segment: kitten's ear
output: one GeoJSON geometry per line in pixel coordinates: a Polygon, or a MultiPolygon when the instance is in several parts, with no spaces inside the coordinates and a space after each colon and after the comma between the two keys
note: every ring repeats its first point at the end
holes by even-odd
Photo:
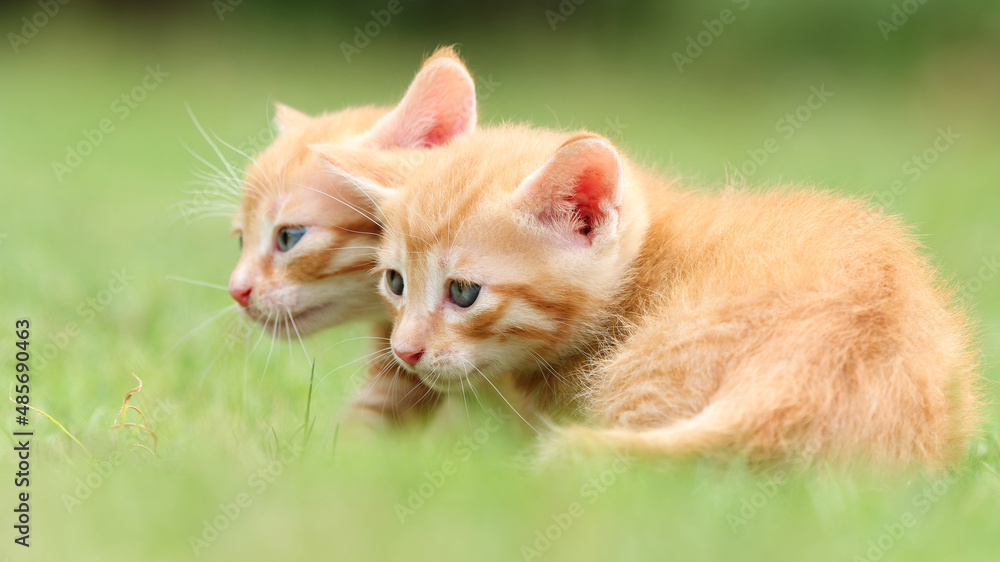
{"type": "Polygon", "coordinates": [[[423,65],[397,107],[378,121],[361,139],[366,145],[380,149],[407,148],[426,148],[445,144],[454,138],[474,130],[477,118],[475,84],[470,74],[451,47],[444,47],[437,50],[423,65]]]}
{"type": "Polygon", "coordinates": [[[578,243],[592,244],[596,238],[616,232],[620,217],[623,195],[623,168],[618,154],[608,141],[600,137],[585,135],[568,141],[540,168],[525,179],[513,194],[516,208],[532,215],[541,222],[578,243]]]}
{"type": "Polygon", "coordinates": [[[304,113],[276,101],[275,106],[275,113],[273,119],[273,125],[280,135],[291,128],[308,121],[310,117],[304,113]]]}
{"type": "Polygon", "coordinates": [[[358,196],[355,201],[368,209],[395,195],[396,191],[386,186],[394,185],[403,179],[394,170],[394,162],[389,160],[395,156],[376,150],[355,148],[333,143],[309,145],[309,149],[325,161],[328,171],[335,177],[354,189],[358,196]]]}

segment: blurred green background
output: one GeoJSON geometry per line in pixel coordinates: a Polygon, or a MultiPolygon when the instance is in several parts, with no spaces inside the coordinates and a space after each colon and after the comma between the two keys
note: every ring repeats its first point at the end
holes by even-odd
{"type": "MultiPolygon", "coordinates": [[[[514,2],[402,1],[386,22],[387,1],[341,5],[224,0],[148,6],[129,2],[40,1],[3,4],[0,20],[8,44],[0,48],[0,268],[0,365],[13,381],[15,318],[32,321],[32,404],[50,414],[81,442],[77,444],[51,422],[36,415],[31,468],[31,549],[14,545],[14,443],[0,447],[2,558],[13,560],[693,560],[996,560],[1000,547],[1000,454],[997,401],[1000,295],[1000,215],[1000,6],[994,0],[793,2],[789,0],[682,2],[514,2]],[[260,333],[242,331],[225,291],[173,280],[176,276],[224,286],[238,253],[225,217],[189,223],[178,215],[199,163],[190,151],[218,163],[187,111],[224,142],[254,152],[269,143],[268,116],[276,99],[310,113],[369,103],[392,104],[399,98],[425,55],[439,45],[458,43],[479,85],[481,124],[512,120],[563,128],[588,127],[612,138],[639,159],[700,188],[720,188],[730,177],[758,187],[786,181],[864,195],[915,225],[941,275],[952,279],[980,326],[989,421],[952,478],[908,473],[904,478],[818,468],[792,476],[708,463],[617,465],[605,458],[537,471],[526,468],[534,437],[512,421],[486,432],[489,415],[476,403],[446,412],[429,427],[383,436],[339,435],[335,422],[361,377],[364,326],[349,326],[317,335],[305,344],[316,365],[309,440],[303,438],[311,367],[298,343],[265,341],[250,353],[260,333]],[[145,385],[132,399],[158,437],[155,458],[149,431],[111,427],[135,371],[145,385]]],[[[15,429],[13,404],[0,417],[7,437],[15,429]]]]}

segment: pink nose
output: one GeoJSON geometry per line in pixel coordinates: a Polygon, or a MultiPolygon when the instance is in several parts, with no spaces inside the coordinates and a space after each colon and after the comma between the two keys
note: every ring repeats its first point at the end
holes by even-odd
{"type": "Polygon", "coordinates": [[[424,353],[424,350],[413,351],[409,351],[397,349],[394,348],[394,354],[402,360],[411,366],[413,366],[417,363],[424,353]]]}
{"type": "Polygon", "coordinates": [[[252,291],[252,287],[236,286],[229,286],[229,292],[233,299],[237,301],[244,308],[248,307],[250,295],[252,291]]]}

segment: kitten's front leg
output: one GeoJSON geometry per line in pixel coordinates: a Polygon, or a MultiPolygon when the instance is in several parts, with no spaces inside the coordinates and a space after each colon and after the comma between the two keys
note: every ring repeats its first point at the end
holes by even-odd
{"type": "Polygon", "coordinates": [[[431,414],[441,399],[441,393],[428,387],[416,376],[406,371],[393,360],[388,338],[392,328],[386,324],[380,324],[376,329],[379,345],[383,347],[375,361],[369,367],[368,379],[356,397],[352,400],[350,418],[359,420],[366,425],[380,428],[389,425],[397,426],[407,422],[425,419],[431,414]]]}
{"type": "Polygon", "coordinates": [[[381,371],[376,370],[359,393],[353,400],[351,406],[354,414],[367,419],[369,424],[383,425],[387,423],[398,425],[413,420],[424,419],[429,415],[440,400],[440,393],[428,387],[417,377],[394,365],[383,365],[381,371]]]}

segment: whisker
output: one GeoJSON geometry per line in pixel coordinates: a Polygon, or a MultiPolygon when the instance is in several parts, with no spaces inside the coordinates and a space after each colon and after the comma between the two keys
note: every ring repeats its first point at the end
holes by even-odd
{"type": "MultiPolygon", "coordinates": [[[[404,414],[421,402],[426,398],[428,394],[432,392],[436,392],[433,388],[433,386],[437,381],[440,377],[440,374],[429,383],[425,383],[422,385],[426,387],[426,390],[423,395],[412,404],[407,410],[403,412],[404,414]]],[[[418,387],[414,387],[403,396],[404,399],[418,387]]],[[[434,375],[439,370],[436,368],[427,376],[429,377],[434,375]]]]}
{"type": "Polygon", "coordinates": [[[184,181],[184,185],[201,186],[207,189],[195,190],[185,190],[186,193],[198,193],[216,196],[232,201],[238,201],[241,194],[242,184],[233,182],[230,178],[218,176],[215,172],[207,172],[197,168],[193,168],[189,171],[196,179],[184,181]]]}
{"type": "Polygon", "coordinates": [[[340,246],[338,247],[321,249],[320,252],[330,252],[348,250],[360,250],[377,251],[381,248],[374,246],[340,246]]]}
{"type": "Polygon", "coordinates": [[[544,376],[544,369],[538,359],[538,356],[534,354],[534,352],[529,351],[529,353],[533,358],[538,366],[538,368],[542,375],[541,377],[543,381],[549,389],[549,390],[553,390],[549,382],[548,377],[544,376]]]}
{"type": "MultiPolygon", "coordinates": [[[[557,380],[565,384],[569,384],[569,381],[554,369],[549,362],[535,352],[529,350],[529,353],[535,360],[543,374],[546,370],[553,375],[557,380]]],[[[546,380],[546,384],[548,384],[547,378],[543,378],[546,380]]]]}
{"type": "Polygon", "coordinates": [[[228,292],[228,287],[217,284],[201,281],[191,279],[177,276],[168,275],[166,278],[172,280],[190,284],[193,285],[222,290],[228,292]]]}
{"type": "MultiPolygon", "coordinates": [[[[184,142],[181,142],[182,146],[194,157],[202,164],[207,167],[214,174],[203,174],[202,177],[210,180],[214,178],[220,180],[219,186],[221,187],[227,184],[231,181],[235,181],[235,185],[239,185],[239,180],[229,176],[216,166],[200,155],[184,142]]],[[[196,171],[194,175],[199,175],[196,171]]]]}
{"type": "Polygon", "coordinates": [[[220,211],[216,212],[192,213],[181,217],[190,223],[210,218],[231,218],[234,214],[231,212],[225,212],[220,211]]]}
{"type": "Polygon", "coordinates": [[[241,419],[245,413],[246,413],[249,399],[248,379],[249,365],[249,358],[251,353],[251,349],[249,337],[244,339],[244,345],[245,353],[243,375],[243,382],[241,392],[240,415],[241,419]]]}
{"type": "MultiPolygon", "coordinates": [[[[472,362],[468,363],[476,370],[477,370],[484,379],[498,394],[504,401],[527,426],[537,433],[539,433],[537,429],[532,426],[513,406],[499,390],[472,362]]],[[[469,361],[464,359],[462,360],[469,361]]]]}
{"type": "Polygon", "coordinates": [[[339,366],[331,370],[321,378],[314,388],[318,388],[319,384],[334,372],[340,369],[353,364],[359,361],[366,361],[352,372],[345,383],[346,388],[356,375],[360,371],[377,360],[387,357],[391,354],[391,349],[380,349],[344,364],[339,366]]]}
{"type": "Polygon", "coordinates": [[[475,387],[471,381],[471,377],[467,374],[466,376],[470,383],[470,390],[471,390],[481,409],[485,410],[486,409],[475,387]]]}
{"type": "MultiPolygon", "coordinates": [[[[391,373],[395,374],[394,364],[390,362],[387,362],[381,366],[376,374],[370,378],[369,383],[374,384],[387,375],[391,373]]],[[[390,383],[390,393],[392,388],[392,387],[394,379],[390,383]]],[[[369,364],[373,361],[369,361],[368,364],[369,364]]]]}
{"type": "MultiPolygon", "coordinates": [[[[288,375],[290,384],[294,379],[294,356],[292,352],[291,335],[291,331],[289,327],[288,321],[290,318],[290,314],[286,308],[285,317],[283,320],[283,326],[288,345],[289,365],[289,371],[288,375]]],[[[307,359],[308,361],[308,354],[307,359]]]]}
{"type": "MultiPolygon", "coordinates": [[[[275,330],[270,330],[272,337],[272,341],[265,364],[265,365],[260,378],[259,385],[262,385],[263,380],[270,362],[271,356],[273,352],[275,341],[277,337],[275,330]]],[[[275,321],[278,319],[276,317],[275,321]]],[[[270,319],[270,315],[268,318],[270,319]]]]}
{"type": "Polygon", "coordinates": [[[248,382],[249,362],[250,357],[257,348],[264,335],[267,331],[267,327],[270,321],[271,315],[269,312],[268,315],[262,324],[262,327],[260,335],[252,347],[249,344],[249,339],[246,340],[245,348],[246,350],[244,364],[244,387],[243,391],[244,397],[244,402],[243,407],[245,408],[248,400],[249,394],[248,382]]]}
{"type": "Polygon", "coordinates": [[[347,201],[331,194],[304,184],[295,184],[299,187],[318,193],[343,204],[369,220],[371,222],[383,229],[383,224],[377,217],[347,201]]]}
{"type": "Polygon", "coordinates": [[[384,216],[382,210],[377,201],[372,198],[369,193],[362,188],[351,178],[346,178],[353,184],[357,187],[358,191],[362,192],[374,206],[379,215],[384,216]]]}
{"type": "MultiPolygon", "coordinates": [[[[389,382],[389,390],[388,395],[392,396],[394,392],[394,388],[398,380],[398,376],[392,376],[389,382]]],[[[380,414],[384,419],[385,415],[385,411],[388,401],[383,400],[381,409],[380,410],[380,414]]],[[[380,376],[384,370],[386,372],[393,370],[391,365],[386,365],[380,372],[380,376]]],[[[394,371],[394,375],[399,371],[394,371]]],[[[409,393],[403,397],[405,398],[409,393]]],[[[407,412],[403,412],[404,415],[407,412]]],[[[410,409],[408,407],[407,411],[410,409]]]]}
{"type": "Polygon", "coordinates": [[[338,346],[344,343],[352,341],[367,340],[385,341],[387,342],[391,340],[389,338],[373,336],[360,336],[358,337],[348,338],[340,341],[326,348],[323,353],[325,353],[338,346]]]}
{"type": "Polygon", "coordinates": [[[310,357],[307,351],[300,333],[295,324],[292,316],[290,312],[286,307],[289,317],[289,320],[292,326],[299,341],[307,361],[307,363],[311,361],[310,357]]]}
{"type": "Polygon", "coordinates": [[[244,157],[246,160],[250,161],[254,160],[252,156],[244,152],[238,148],[230,144],[224,140],[216,134],[213,134],[218,141],[225,146],[240,155],[244,157]]]}
{"type": "Polygon", "coordinates": [[[207,319],[200,323],[181,338],[168,350],[167,355],[171,354],[185,341],[194,335],[206,326],[224,315],[225,313],[234,311],[238,305],[233,303],[214,313],[207,319]]]}
{"type": "MultiPolygon", "coordinates": [[[[198,158],[198,153],[193,154],[200,163],[207,166],[207,170],[192,167],[190,171],[195,177],[205,180],[213,185],[232,193],[238,195],[242,184],[239,179],[227,174],[216,166],[208,162],[203,158],[198,158]]],[[[194,152],[189,147],[189,151],[194,152]]]]}
{"type": "Polygon", "coordinates": [[[202,126],[195,116],[190,106],[185,102],[185,106],[192,120],[199,131],[223,163],[235,181],[239,181],[237,172],[230,164],[221,151],[202,126]]]}
{"type": "Polygon", "coordinates": [[[224,350],[220,349],[215,355],[208,365],[203,371],[199,378],[196,388],[200,389],[208,372],[219,358],[220,358],[224,350]]]}
{"type": "Polygon", "coordinates": [[[260,335],[252,348],[250,349],[249,354],[251,354],[255,351],[267,330],[267,325],[268,327],[271,317],[271,313],[268,313],[268,315],[263,323],[263,328],[260,335]]]}
{"type": "MultiPolygon", "coordinates": [[[[229,186],[223,186],[215,182],[198,180],[185,181],[186,185],[201,186],[196,189],[186,189],[182,191],[186,194],[197,197],[202,196],[200,203],[206,205],[211,204],[218,205],[237,206],[240,199],[239,194],[230,192],[229,186]]],[[[184,203],[193,203],[198,202],[195,198],[190,201],[184,203]]]]}
{"type": "MultiPolygon", "coordinates": [[[[471,416],[469,411],[467,397],[466,398],[465,388],[466,384],[461,384],[462,397],[467,417],[470,427],[472,426],[471,416]]],[[[468,370],[469,369],[465,368],[465,379],[468,380],[468,370]]],[[[471,381],[468,381],[468,386],[471,386],[471,381]]]]}

